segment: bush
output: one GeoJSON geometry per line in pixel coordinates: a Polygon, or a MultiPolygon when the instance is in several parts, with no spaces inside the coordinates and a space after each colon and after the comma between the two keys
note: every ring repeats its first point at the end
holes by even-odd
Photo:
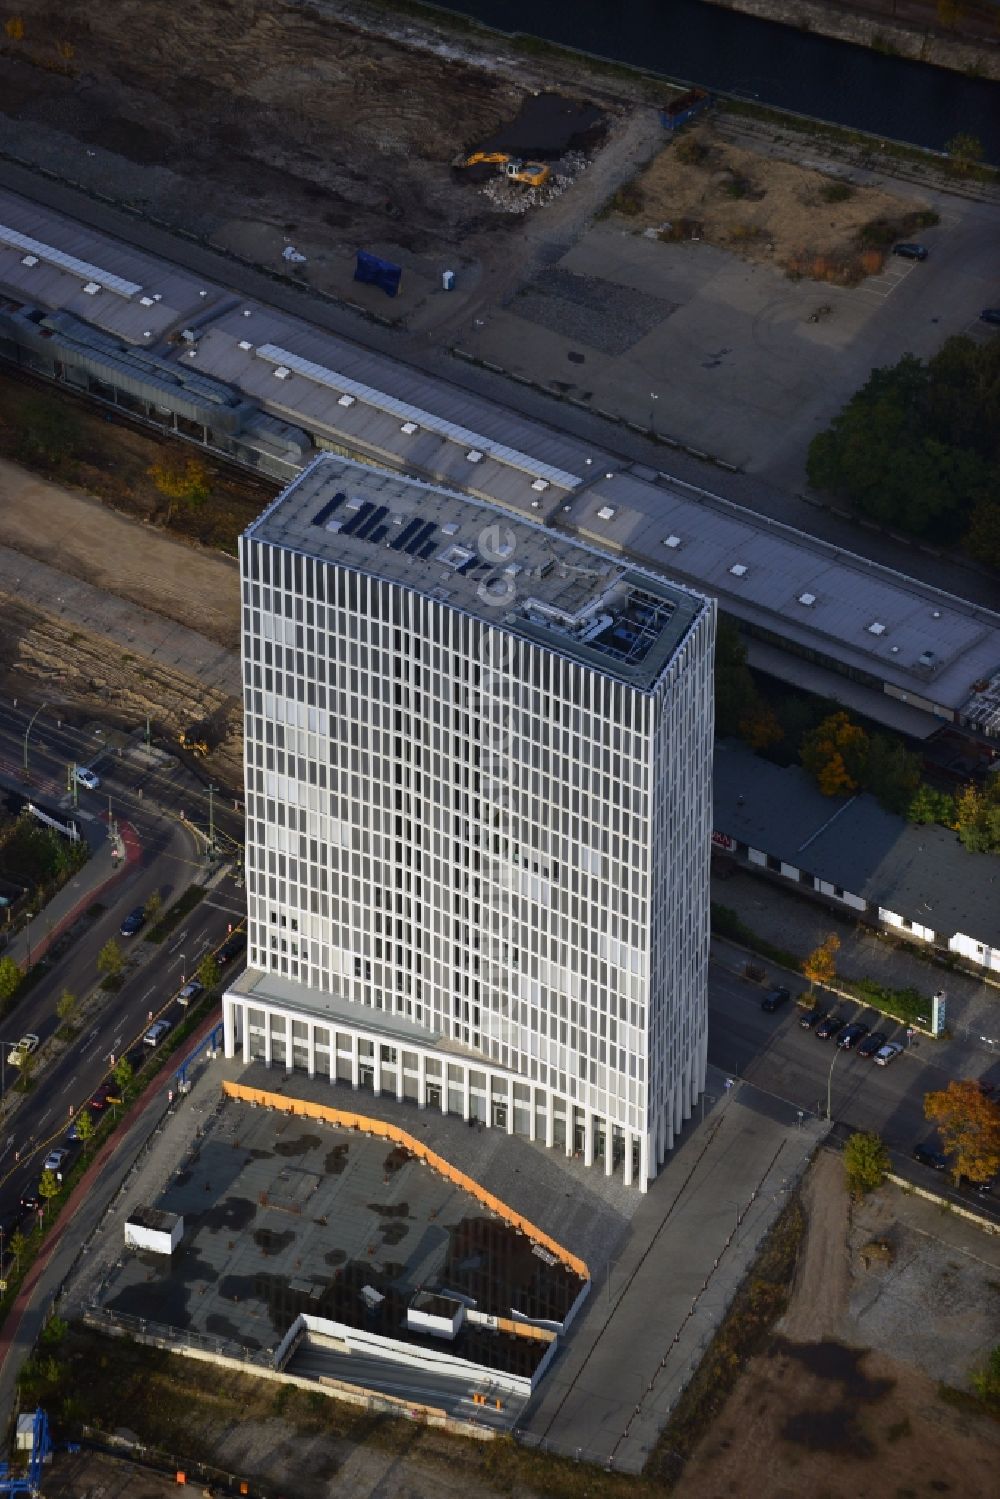
{"type": "Polygon", "coordinates": [[[888,1151],[880,1136],[873,1132],[857,1132],[850,1137],[844,1148],[844,1165],[848,1189],[852,1197],[858,1198],[876,1189],[881,1185],[890,1166],[888,1151]]]}
{"type": "Polygon", "coordinates": [[[852,197],[854,192],[853,186],[848,183],[837,180],[828,180],[821,184],[819,191],[821,197],[824,202],[832,204],[846,201],[852,197]]]}
{"type": "Polygon", "coordinates": [[[897,989],[885,986],[873,979],[863,979],[846,985],[858,998],[880,1012],[908,1024],[913,1024],[927,1017],[931,1002],[912,985],[897,989]]]}
{"type": "Polygon", "coordinates": [[[645,205],[644,193],[637,183],[631,182],[618,189],[611,201],[611,207],[613,211],[628,217],[635,217],[641,214],[645,205]]]}

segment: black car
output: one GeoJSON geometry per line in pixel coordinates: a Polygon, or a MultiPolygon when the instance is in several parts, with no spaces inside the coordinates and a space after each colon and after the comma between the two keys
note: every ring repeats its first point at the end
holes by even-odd
{"type": "Polygon", "coordinates": [[[980,314],[980,320],[993,324],[1000,324],[1000,307],[995,308],[986,308],[980,314]]]}
{"type": "Polygon", "coordinates": [[[146,914],[144,906],[138,906],[125,917],[120,928],[120,935],[124,937],[132,937],[140,931],[146,920],[146,914]]]}
{"type": "Polygon", "coordinates": [[[898,243],[893,246],[893,255],[924,262],[928,257],[928,251],[924,245],[913,243],[898,243]]]}
{"type": "Polygon", "coordinates": [[[856,1022],[847,1025],[841,1030],[837,1038],[837,1044],[841,1049],[849,1050],[869,1035],[869,1027],[862,1023],[856,1022]]]}
{"type": "Polygon", "coordinates": [[[857,1046],[857,1054],[862,1057],[871,1058],[887,1043],[887,1036],[880,1032],[870,1032],[857,1046]]]}
{"type": "Polygon", "coordinates": [[[787,988],[779,986],[770,990],[763,998],[761,1002],[762,1010],[770,1013],[776,1011],[779,1007],[790,999],[790,992],[787,988]]]}
{"type": "Polygon", "coordinates": [[[815,1007],[805,1011],[800,1017],[799,1023],[801,1027],[808,1030],[819,1024],[827,1016],[827,1012],[820,1007],[815,1007]]]}
{"type": "Polygon", "coordinates": [[[30,1192],[22,1196],[20,1200],[20,1206],[24,1213],[36,1213],[42,1208],[42,1201],[39,1195],[35,1192],[30,1192]]]}
{"type": "Polygon", "coordinates": [[[844,1029],[846,1022],[840,1017],[834,1014],[829,1014],[816,1026],[815,1033],[818,1039],[827,1040],[836,1036],[844,1029]]]}
{"type": "Polygon", "coordinates": [[[959,1178],[959,1188],[980,1197],[985,1197],[992,1193],[996,1184],[996,1178],[991,1178],[984,1180],[975,1180],[963,1174],[959,1178]]]}
{"type": "Polygon", "coordinates": [[[232,934],[220,949],[217,955],[220,965],[225,965],[233,961],[246,951],[246,935],[243,931],[232,934]]]}
{"type": "Polygon", "coordinates": [[[912,1154],[915,1161],[937,1171],[943,1171],[947,1165],[947,1159],[945,1155],[934,1147],[926,1144],[917,1144],[913,1149],[912,1154]]]}

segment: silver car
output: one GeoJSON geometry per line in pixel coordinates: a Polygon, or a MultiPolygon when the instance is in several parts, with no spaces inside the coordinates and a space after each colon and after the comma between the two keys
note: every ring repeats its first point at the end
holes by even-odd
{"type": "Polygon", "coordinates": [[[159,1020],[152,1025],[144,1036],[144,1043],[149,1046],[154,1047],[164,1038],[171,1028],[171,1023],[166,1020],[159,1020]]]}
{"type": "Polygon", "coordinates": [[[876,1053],[873,1060],[878,1065],[884,1067],[890,1064],[905,1048],[900,1042],[888,1042],[876,1053]]]}

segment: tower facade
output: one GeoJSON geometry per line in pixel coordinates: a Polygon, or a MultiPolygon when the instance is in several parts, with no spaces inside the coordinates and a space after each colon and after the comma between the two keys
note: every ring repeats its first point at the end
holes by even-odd
{"type": "Polygon", "coordinates": [[[248,968],[224,999],[226,1051],[470,1117],[564,1150],[646,1187],[705,1083],[715,605],[684,588],[539,525],[432,486],[325,456],[293,482],[242,538],[248,968]]]}

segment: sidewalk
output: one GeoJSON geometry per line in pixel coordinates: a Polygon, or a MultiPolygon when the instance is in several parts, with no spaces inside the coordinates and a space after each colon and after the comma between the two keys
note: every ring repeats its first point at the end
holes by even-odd
{"type": "MultiPolygon", "coordinates": [[[[874,932],[844,911],[833,911],[762,876],[739,870],[727,878],[712,880],[712,902],[730,908],[760,938],[805,958],[833,931],[841,940],[836,969],[841,977],[854,980],[869,978],[895,988],[911,986],[928,997],[941,988],[948,998],[948,1025],[954,1040],[929,1043],[943,1064],[969,1065],[971,1051],[978,1054],[974,1071],[985,1071],[990,1056],[1000,1057],[1000,991],[979,979],[917,955],[910,945],[874,932]]],[[[733,966],[733,949],[719,956],[726,966],[733,966]]],[[[777,972],[777,965],[763,960],[770,972],[777,972]]]]}
{"type": "Polygon", "coordinates": [[[25,971],[34,964],[38,963],[55,941],[96,901],[121,880],[141,859],[141,846],[137,833],[131,824],[121,824],[120,828],[126,851],[125,861],[113,859],[111,841],[105,840],[78,873],[52,899],[25,928],[14,937],[4,951],[25,971]]]}

